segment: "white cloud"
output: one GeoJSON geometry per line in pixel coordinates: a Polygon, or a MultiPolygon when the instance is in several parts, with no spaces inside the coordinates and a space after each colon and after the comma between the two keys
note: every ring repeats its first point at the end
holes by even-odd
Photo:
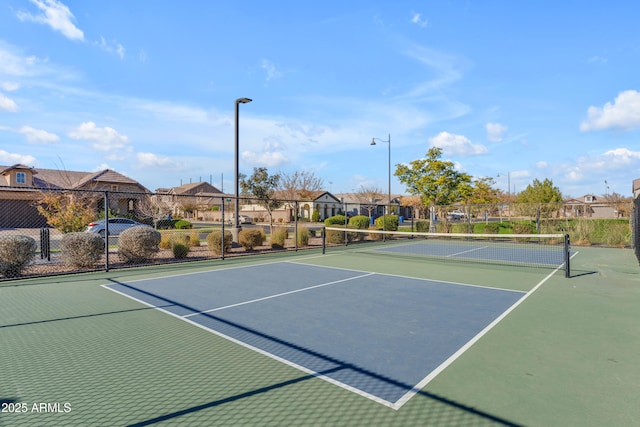
{"type": "Polygon", "coordinates": [[[545,161],[540,161],[536,163],[536,167],[539,169],[545,169],[550,165],[545,161]]]}
{"type": "Polygon", "coordinates": [[[266,73],[266,81],[275,80],[273,79],[281,78],[284,74],[278,70],[276,68],[275,64],[265,59],[263,59],[261,63],[261,67],[266,73]]]}
{"type": "Polygon", "coordinates": [[[25,136],[28,142],[33,143],[46,143],[57,142],[60,138],[55,134],[42,130],[35,129],[29,126],[23,126],[17,131],[25,136]]]}
{"type": "Polygon", "coordinates": [[[17,17],[22,21],[31,21],[50,26],[53,30],[58,31],[68,38],[74,40],[84,40],[84,35],[83,31],[76,27],[73,21],[75,20],[74,16],[66,5],[56,0],[30,0],[39,8],[42,13],[35,15],[28,12],[18,12],[17,17]]]}
{"type": "Polygon", "coordinates": [[[24,155],[20,154],[12,153],[2,150],[0,150],[0,162],[10,165],[16,164],[21,163],[19,164],[24,164],[28,166],[36,164],[36,158],[30,155],[24,155]]]}
{"type": "Polygon", "coordinates": [[[9,92],[17,90],[20,87],[18,83],[12,82],[3,82],[0,86],[2,89],[9,92]]]}
{"type": "Polygon", "coordinates": [[[488,152],[488,149],[484,146],[480,144],[474,144],[466,137],[462,135],[457,135],[446,132],[442,132],[435,137],[429,138],[430,147],[438,147],[442,148],[444,154],[450,155],[467,156],[471,156],[484,154],[488,152]]]}
{"type": "Polygon", "coordinates": [[[116,54],[121,60],[125,58],[125,48],[120,44],[116,41],[111,42],[113,43],[108,43],[102,35],[99,42],[94,42],[94,45],[99,47],[108,53],[112,54],[116,54]]]}
{"type": "Polygon", "coordinates": [[[128,137],[124,135],[120,135],[115,129],[109,127],[97,128],[94,122],[84,122],[77,128],[69,132],[69,136],[74,139],[93,141],[92,147],[100,151],[109,151],[121,149],[125,149],[128,141],[128,137]]]}
{"type": "Polygon", "coordinates": [[[587,119],[581,123],[580,130],[584,132],[596,130],[601,130],[615,128],[619,128],[625,130],[635,129],[640,127],[640,92],[633,90],[627,90],[619,94],[616,98],[613,103],[608,102],[601,108],[592,106],[588,108],[587,119]]]}
{"type": "Polygon", "coordinates": [[[161,156],[153,153],[147,152],[141,152],[136,154],[138,162],[137,166],[140,168],[161,168],[164,170],[184,170],[188,168],[183,164],[170,157],[165,156],[161,156]]]}
{"type": "Polygon", "coordinates": [[[507,129],[507,127],[499,123],[487,123],[485,126],[487,133],[487,140],[494,142],[501,142],[507,129]]]}
{"type": "Polygon", "coordinates": [[[423,28],[427,26],[428,24],[428,20],[422,18],[422,14],[418,13],[412,12],[412,17],[411,22],[423,28]]]}
{"type": "Polygon", "coordinates": [[[257,153],[249,151],[242,152],[242,159],[252,164],[268,167],[276,167],[284,164],[288,162],[289,160],[284,153],[278,151],[272,152],[267,152],[257,153]]]}
{"type": "Polygon", "coordinates": [[[11,99],[5,96],[4,94],[0,93],[0,110],[6,110],[4,111],[14,112],[18,111],[18,107],[16,103],[11,99]]]}

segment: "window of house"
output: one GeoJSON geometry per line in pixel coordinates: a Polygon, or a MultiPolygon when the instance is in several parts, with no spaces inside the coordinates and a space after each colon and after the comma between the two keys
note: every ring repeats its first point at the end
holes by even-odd
{"type": "Polygon", "coordinates": [[[26,184],[26,173],[24,172],[17,172],[16,175],[16,183],[21,184],[26,184]]]}
{"type": "Polygon", "coordinates": [[[118,185],[111,185],[111,191],[118,191],[118,185]]]}
{"type": "Polygon", "coordinates": [[[593,202],[593,196],[586,196],[585,198],[585,202],[593,202]]]}

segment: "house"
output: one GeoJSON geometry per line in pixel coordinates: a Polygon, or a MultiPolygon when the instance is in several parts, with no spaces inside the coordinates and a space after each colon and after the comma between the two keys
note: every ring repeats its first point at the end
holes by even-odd
{"type": "Polygon", "coordinates": [[[563,201],[563,216],[568,217],[608,218],[614,218],[618,217],[618,213],[616,207],[605,198],[603,197],[592,194],[587,194],[578,199],[574,198],[563,201]]]}
{"type": "Polygon", "coordinates": [[[135,211],[138,204],[147,197],[149,190],[133,179],[112,170],[107,169],[96,172],[83,172],[33,168],[19,163],[11,166],[0,166],[0,228],[38,228],[47,226],[45,218],[38,213],[35,203],[42,198],[44,192],[50,191],[63,190],[72,194],[95,197],[96,201],[96,210],[104,210],[106,200],[110,209],[121,214],[135,211]],[[105,197],[107,191],[109,196],[105,197]]]}
{"type": "Polygon", "coordinates": [[[156,189],[156,193],[152,197],[156,204],[167,206],[167,211],[174,216],[181,216],[185,218],[197,218],[202,217],[203,212],[210,211],[217,206],[219,210],[227,196],[214,186],[206,182],[198,182],[181,185],[177,187],[156,189]]]}

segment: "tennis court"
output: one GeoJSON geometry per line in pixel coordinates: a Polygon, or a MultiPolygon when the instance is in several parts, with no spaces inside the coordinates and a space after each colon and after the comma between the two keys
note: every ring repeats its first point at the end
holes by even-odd
{"type": "Polygon", "coordinates": [[[640,294],[640,270],[631,250],[587,248],[572,251],[572,278],[566,279],[560,265],[546,267],[431,259],[397,252],[407,242],[389,242],[369,252],[357,247],[253,257],[0,283],[0,398],[4,411],[0,413],[0,424],[9,426],[54,425],[416,425],[628,425],[640,418],[640,411],[629,396],[637,395],[639,380],[640,330],[636,325],[640,294]]]}

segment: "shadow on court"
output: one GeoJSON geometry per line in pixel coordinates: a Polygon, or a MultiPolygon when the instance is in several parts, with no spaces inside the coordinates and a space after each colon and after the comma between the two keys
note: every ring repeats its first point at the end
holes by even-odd
{"type": "MultiPolygon", "coordinates": [[[[342,371],[351,371],[373,382],[382,383],[409,391],[415,392],[415,397],[427,398],[436,403],[446,406],[449,413],[446,417],[452,420],[456,419],[456,413],[464,413],[466,417],[471,416],[481,422],[494,423],[500,425],[516,426],[519,425],[510,421],[462,404],[422,390],[415,390],[413,385],[406,384],[380,374],[355,365],[301,346],[214,315],[210,313],[199,314],[210,319],[241,331],[245,334],[264,340],[268,340],[281,346],[285,346],[293,351],[305,354],[309,359],[322,360],[334,367],[319,371],[313,374],[306,374],[297,378],[248,391],[224,398],[165,414],[157,417],[131,424],[133,426],[146,426],[177,419],[180,417],[266,393],[313,379],[320,376],[326,376],[342,371]]],[[[178,307],[193,312],[198,312],[198,309],[156,294],[113,279],[108,279],[112,283],[149,296],[167,303],[162,307],[178,307]]]]}

